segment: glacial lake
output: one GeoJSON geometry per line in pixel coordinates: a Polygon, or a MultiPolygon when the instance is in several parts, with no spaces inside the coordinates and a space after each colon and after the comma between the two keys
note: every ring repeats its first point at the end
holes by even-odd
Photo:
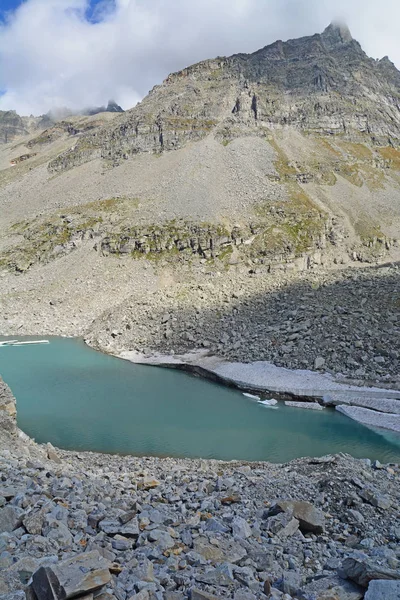
{"type": "Polygon", "coordinates": [[[0,374],[17,396],[18,426],[38,442],[49,442],[61,448],[138,455],[255,460],[283,462],[299,457],[344,452],[360,458],[378,459],[382,462],[400,462],[400,436],[389,432],[378,432],[367,428],[330,409],[311,411],[286,407],[280,402],[277,409],[267,408],[244,396],[241,392],[174,370],[135,365],[92,350],[79,339],[49,338],[51,344],[0,348],[0,374]]]}

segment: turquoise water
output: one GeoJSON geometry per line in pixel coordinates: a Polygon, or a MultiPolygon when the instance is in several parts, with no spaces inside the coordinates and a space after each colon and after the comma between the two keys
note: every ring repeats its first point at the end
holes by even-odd
{"type": "Polygon", "coordinates": [[[328,453],[345,452],[357,457],[377,459],[383,462],[400,462],[400,437],[389,433],[383,435],[364,427],[332,410],[318,412],[286,407],[280,403],[278,409],[266,408],[245,397],[242,393],[178,371],[136,365],[96,352],[77,339],[50,338],[51,344],[42,346],[0,347],[0,374],[11,387],[17,399],[18,425],[39,442],[48,442],[63,448],[125,454],[228,459],[263,460],[282,462],[301,456],[321,456],[328,453]]]}

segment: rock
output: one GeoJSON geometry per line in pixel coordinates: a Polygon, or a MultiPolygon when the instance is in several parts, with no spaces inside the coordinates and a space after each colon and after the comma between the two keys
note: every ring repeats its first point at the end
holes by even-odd
{"type": "Polygon", "coordinates": [[[246,521],[246,520],[241,517],[235,517],[232,522],[232,531],[234,536],[245,539],[251,536],[252,532],[250,527],[246,521]]]}
{"type": "Polygon", "coordinates": [[[190,591],[190,596],[191,600],[217,600],[221,597],[206,592],[202,590],[196,588],[192,588],[190,591]]]}
{"type": "Polygon", "coordinates": [[[111,579],[109,568],[109,564],[97,551],[94,551],[83,554],[74,556],[53,566],[42,567],[34,573],[32,580],[32,587],[39,600],[66,600],[87,594],[89,592],[98,590],[109,583],[111,579]]]}
{"type": "Polygon", "coordinates": [[[322,368],[325,364],[325,359],[322,357],[316,357],[314,361],[314,369],[317,370],[322,368]]]}
{"type": "Polygon", "coordinates": [[[241,496],[238,494],[232,494],[232,495],[225,497],[221,499],[221,504],[225,505],[229,505],[234,503],[238,503],[241,502],[241,496]]]}
{"type": "Polygon", "coordinates": [[[207,520],[205,528],[208,531],[216,533],[227,533],[229,530],[227,526],[226,526],[217,519],[213,517],[212,517],[207,520]]]}
{"type": "Polygon", "coordinates": [[[126,523],[122,523],[118,520],[109,520],[105,519],[99,522],[99,526],[100,530],[107,534],[112,536],[118,534],[125,537],[129,538],[133,538],[137,539],[139,536],[139,525],[136,517],[126,523]]]}
{"type": "Polygon", "coordinates": [[[280,589],[285,593],[292,596],[296,596],[301,587],[301,578],[300,574],[294,571],[285,571],[283,575],[282,582],[280,585],[280,589]]]}
{"type": "Polygon", "coordinates": [[[195,579],[197,582],[204,583],[208,585],[227,587],[231,586],[233,583],[232,579],[227,576],[221,569],[214,569],[206,571],[205,573],[200,573],[195,575],[195,579]]]}
{"type": "Polygon", "coordinates": [[[364,600],[400,600],[400,581],[375,580],[370,582],[364,600]]]}
{"type": "Polygon", "coordinates": [[[54,447],[49,443],[47,445],[47,455],[48,459],[59,464],[62,464],[62,461],[58,455],[54,447]]]}
{"type": "Polygon", "coordinates": [[[111,543],[113,549],[120,551],[125,551],[131,549],[133,545],[132,539],[129,539],[125,537],[121,536],[117,534],[112,540],[111,543]]]}
{"type": "Polygon", "coordinates": [[[268,530],[282,539],[285,539],[294,535],[299,528],[299,522],[296,518],[292,517],[290,513],[280,513],[279,515],[273,516],[268,519],[268,530]]]}
{"type": "Polygon", "coordinates": [[[52,539],[57,543],[59,547],[63,549],[67,548],[71,546],[73,542],[73,537],[67,526],[62,522],[57,521],[53,520],[51,524],[42,531],[48,539],[52,539]]]}
{"type": "Polygon", "coordinates": [[[377,579],[390,580],[400,580],[400,570],[396,570],[383,567],[379,563],[367,558],[349,557],[342,562],[342,570],[347,577],[362,587],[367,588],[369,584],[369,582],[377,579]]]}
{"type": "Polygon", "coordinates": [[[21,524],[22,520],[22,516],[24,511],[19,508],[15,506],[8,505],[0,509],[0,533],[11,532],[17,528],[21,524]]]}
{"type": "Polygon", "coordinates": [[[304,532],[323,533],[325,525],[325,517],[321,510],[314,507],[311,503],[303,501],[282,500],[278,500],[270,510],[268,515],[273,516],[282,512],[286,512],[292,514],[294,518],[298,520],[300,529],[304,532]]]}
{"type": "Polygon", "coordinates": [[[51,510],[52,506],[50,503],[46,503],[43,507],[35,507],[29,512],[25,515],[22,522],[27,532],[33,535],[41,535],[44,524],[46,514],[51,510]]]}
{"type": "Polygon", "coordinates": [[[175,546],[175,542],[169,533],[165,531],[159,530],[154,530],[150,532],[148,537],[151,542],[156,542],[161,551],[164,552],[165,550],[173,548],[175,546]]]}
{"type": "Polygon", "coordinates": [[[367,502],[373,506],[379,508],[386,510],[386,509],[390,508],[391,504],[391,499],[387,496],[379,492],[379,490],[375,489],[371,486],[365,486],[359,491],[359,495],[367,502]]]}
{"type": "Polygon", "coordinates": [[[152,477],[146,476],[141,483],[141,487],[146,490],[158,487],[160,483],[156,478],[152,477]]]}

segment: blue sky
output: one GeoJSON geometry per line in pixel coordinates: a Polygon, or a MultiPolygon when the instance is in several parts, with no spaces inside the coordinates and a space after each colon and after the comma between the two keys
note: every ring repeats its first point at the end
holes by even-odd
{"type": "MultiPolygon", "coordinates": [[[[22,4],[24,0],[0,0],[0,19],[4,20],[4,15],[9,11],[15,10],[18,6],[22,4]]],[[[90,7],[87,12],[86,16],[89,21],[92,20],[93,12],[98,4],[102,3],[102,0],[90,0],[90,7]]]]}

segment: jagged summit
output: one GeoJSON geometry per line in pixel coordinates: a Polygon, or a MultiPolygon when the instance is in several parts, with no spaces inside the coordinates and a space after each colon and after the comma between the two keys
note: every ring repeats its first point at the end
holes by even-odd
{"type": "Polygon", "coordinates": [[[323,32],[321,35],[324,41],[329,43],[333,46],[339,44],[344,44],[353,41],[353,38],[350,31],[348,27],[344,22],[338,21],[333,21],[323,32]]]}

